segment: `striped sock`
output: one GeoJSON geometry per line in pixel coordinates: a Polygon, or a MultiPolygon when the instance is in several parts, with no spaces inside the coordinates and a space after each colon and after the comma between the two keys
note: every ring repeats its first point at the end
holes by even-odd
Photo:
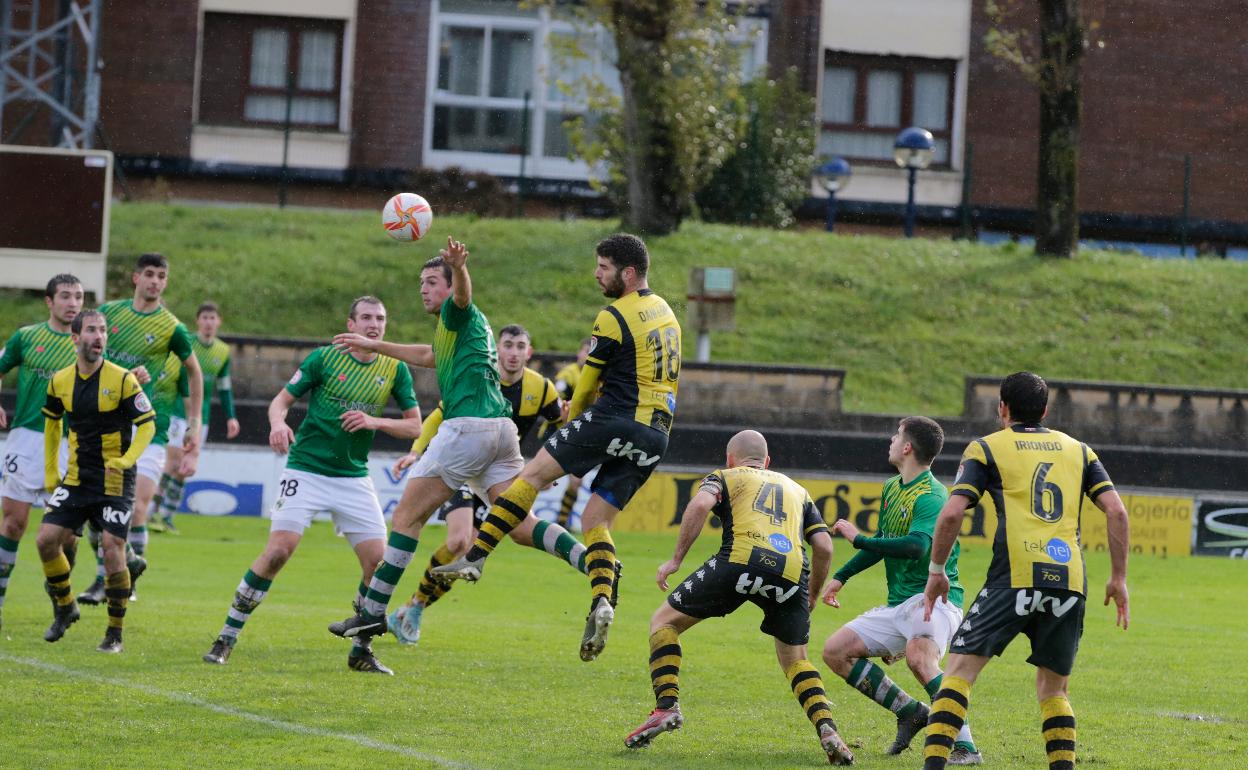
{"type": "Polygon", "coordinates": [[[414,601],[426,607],[435,602],[453,587],[454,582],[437,577],[432,574],[432,569],[448,563],[454,559],[454,555],[444,544],[437,549],[431,558],[428,566],[423,574],[417,591],[413,597],[414,601]]]}
{"type": "Polygon", "coordinates": [[[1054,696],[1041,702],[1043,736],[1050,770],[1074,770],[1076,759],[1076,727],[1074,713],[1067,698],[1063,696],[1054,696]]]}
{"type": "Polygon", "coordinates": [[[585,532],[587,553],[586,558],[589,570],[591,593],[591,609],[597,606],[597,602],[600,597],[604,600],[611,601],[616,572],[615,570],[616,556],[614,544],[606,525],[599,525],[585,532]]]}
{"type": "Polygon", "coordinates": [[[65,606],[73,603],[74,597],[71,591],[70,580],[70,567],[68,561],[62,552],[59,551],[53,559],[43,562],[43,570],[47,581],[49,594],[58,606],[65,606]]]}
{"type": "Polygon", "coordinates": [[[542,550],[567,562],[574,568],[584,574],[588,574],[585,557],[586,547],[578,541],[561,525],[543,520],[539,520],[535,526],[533,533],[534,548],[542,550]]]}
{"type": "Polygon", "coordinates": [[[363,601],[362,614],[374,618],[384,618],[389,600],[408,565],[411,561],[418,544],[416,539],[392,530],[387,541],[382,562],[374,573],[363,601]]]}
{"type": "Polygon", "coordinates": [[[219,635],[225,638],[233,645],[248,619],[264,598],[271,587],[272,580],[258,576],[249,568],[236,590],[236,594],[228,612],[225,623],[219,635]]]}
{"type": "Polygon", "coordinates": [[[579,495],[579,485],[574,485],[570,481],[562,497],[556,521],[560,526],[567,527],[570,525],[571,515],[579,495]]]}
{"type": "Polygon", "coordinates": [[[364,602],[368,589],[368,585],[362,581],[357,586],[357,594],[353,603],[353,606],[358,610],[363,607],[364,602]]]}
{"type": "Polygon", "coordinates": [[[470,560],[478,560],[486,557],[495,549],[502,539],[524,520],[534,505],[537,495],[537,490],[525,480],[517,478],[507,490],[497,497],[486,519],[482,524],[472,547],[465,557],[470,560]]]}
{"type": "Polygon", "coordinates": [[[954,745],[955,739],[965,721],[969,702],[970,682],[955,676],[943,677],[942,685],[935,698],[928,724],[924,748],[924,770],[943,770],[954,745]]]}
{"type": "Polygon", "coordinates": [[[111,573],[106,576],[106,597],[108,617],[108,627],[120,630],[123,626],[131,588],[131,583],[128,570],[124,569],[115,573],[111,573]]]}
{"type": "Polygon", "coordinates": [[[785,674],[798,701],[818,734],[820,727],[826,723],[835,729],[829,702],[819,673],[809,660],[804,659],[795,662],[786,669],[785,674]]]}
{"type": "Polygon", "coordinates": [[[8,584],[17,560],[18,542],[0,535],[0,608],[3,607],[8,584]]]}
{"type": "Polygon", "coordinates": [[[141,526],[132,526],[129,531],[128,541],[137,555],[144,556],[149,539],[149,535],[146,525],[141,526]]]}
{"type": "Polygon", "coordinates": [[[682,657],[682,652],[678,637],[678,633],[673,626],[665,625],[653,632],[649,638],[650,655],[649,662],[653,690],[656,698],[656,708],[666,710],[676,707],[679,695],[679,673],[682,657]]]}
{"type": "Polygon", "coordinates": [[[868,697],[896,714],[900,718],[909,718],[919,707],[919,702],[914,700],[888,677],[884,670],[865,658],[859,658],[844,681],[868,697]]]}
{"type": "MultiPolygon", "coordinates": [[[[957,735],[954,746],[956,748],[960,747],[977,754],[978,750],[974,742],[969,725],[969,721],[964,722],[957,735]]],[[[925,684],[925,688],[929,696],[929,700],[934,703],[943,678],[943,674],[937,674],[933,679],[925,684]]]]}
{"type": "Polygon", "coordinates": [[[161,493],[160,504],[158,508],[160,515],[167,518],[176,514],[182,502],[184,490],[184,482],[172,476],[166,475],[161,479],[161,493]]]}

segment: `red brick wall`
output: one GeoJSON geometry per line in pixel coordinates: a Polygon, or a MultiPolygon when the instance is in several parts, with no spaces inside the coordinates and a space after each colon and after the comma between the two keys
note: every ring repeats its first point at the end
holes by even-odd
{"type": "Polygon", "coordinates": [[[128,0],[124,3],[105,3],[102,19],[101,54],[105,64],[101,85],[101,119],[114,151],[120,153],[189,157],[198,10],[197,0],[128,0]]]}
{"type": "MultiPolygon", "coordinates": [[[[1244,83],[1248,81],[1248,57],[1244,57],[1242,4],[1236,0],[1084,0],[1085,17],[1100,23],[1088,36],[1091,42],[1085,59],[1083,140],[1080,174],[1080,208],[1085,211],[1172,216],[1181,214],[1184,153],[1193,155],[1192,217],[1237,221],[1248,220],[1240,187],[1248,172],[1248,100],[1244,99],[1244,83]]],[[[983,39],[988,27],[981,0],[974,0],[966,137],[974,146],[972,201],[982,205],[1034,208],[1038,95],[1016,71],[985,53],[983,39]]],[[[1035,30],[1034,2],[1024,0],[1018,5],[1031,13],[1021,23],[1035,30]]]]}
{"type": "Polygon", "coordinates": [[[362,168],[414,168],[420,166],[424,127],[429,27],[431,4],[428,0],[359,0],[355,40],[352,115],[351,166],[362,168]]]}
{"type": "Polygon", "coordinates": [[[768,50],[769,70],[772,77],[778,77],[790,67],[798,68],[800,85],[812,94],[816,93],[822,58],[820,48],[820,20],[821,0],[772,0],[769,28],[768,50]]]}

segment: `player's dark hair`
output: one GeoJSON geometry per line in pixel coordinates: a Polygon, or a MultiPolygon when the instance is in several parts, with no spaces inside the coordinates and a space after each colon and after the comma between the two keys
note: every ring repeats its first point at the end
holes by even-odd
{"type": "Polygon", "coordinates": [[[421,268],[422,273],[428,269],[440,268],[446,281],[448,286],[453,285],[453,273],[452,269],[441,256],[437,256],[428,260],[421,268]]]}
{"type": "Polygon", "coordinates": [[[196,314],[197,319],[203,314],[209,312],[213,313],[219,316],[221,315],[218,305],[212,301],[204,301],[198,308],[196,314]]]}
{"type": "Polygon", "coordinates": [[[647,249],[643,241],[636,236],[624,233],[618,233],[602,239],[597,245],[595,251],[596,255],[609,259],[618,270],[622,270],[627,267],[633,267],[640,278],[647,275],[650,259],[647,249]]]}
{"type": "Polygon", "coordinates": [[[143,254],[136,260],[135,272],[140,272],[146,268],[151,267],[161,269],[168,269],[168,259],[162,254],[153,252],[143,254]]]}
{"type": "Polygon", "coordinates": [[[349,319],[355,319],[358,305],[363,304],[373,304],[380,305],[384,307],[384,303],[377,297],[373,295],[364,295],[357,298],[353,301],[349,311],[349,319]]]}
{"type": "Polygon", "coordinates": [[[1039,423],[1043,418],[1048,402],[1048,387],[1044,380],[1038,375],[1024,370],[1010,375],[1003,380],[1000,391],[1000,400],[1007,406],[1012,420],[1022,423],[1039,423]]]}
{"type": "Polygon", "coordinates": [[[527,330],[522,325],[516,324],[511,324],[502,328],[499,333],[499,337],[508,336],[518,337],[523,336],[531,341],[531,336],[527,330]]]}
{"type": "Polygon", "coordinates": [[[104,314],[100,311],[96,309],[85,309],[74,317],[71,322],[70,326],[72,334],[79,335],[82,333],[82,328],[86,318],[93,317],[105,318],[104,314]]]}
{"type": "Polygon", "coordinates": [[[933,419],[922,416],[912,416],[901,420],[901,430],[904,436],[910,443],[914,451],[915,459],[922,465],[930,465],[939,454],[944,445],[944,435],[942,427],[933,419]]]}
{"type": "Polygon", "coordinates": [[[48,281],[45,291],[46,298],[53,298],[59,290],[59,287],[63,285],[72,285],[81,284],[80,279],[73,275],[68,273],[62,273],[54,276],[48,281]]]}

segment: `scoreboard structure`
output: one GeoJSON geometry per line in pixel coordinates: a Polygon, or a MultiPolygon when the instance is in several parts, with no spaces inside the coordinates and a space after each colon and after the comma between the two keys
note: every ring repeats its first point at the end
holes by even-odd
{"type": "Polygon", "coordinates": [[[97,303],[104,295],[114,158],[110,151],[0,145],[0,287],[42,290],[51,276],[68,271],[81,279],[85,291],[94,293],[97,303]]]}

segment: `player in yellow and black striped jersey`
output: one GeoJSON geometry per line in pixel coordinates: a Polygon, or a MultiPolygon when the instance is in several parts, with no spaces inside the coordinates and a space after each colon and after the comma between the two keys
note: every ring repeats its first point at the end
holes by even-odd
{"type": "Polygon", "coordinates": [[[1032,653],[1028,661],[1037,667],[1036,685],[1050,770],[1073,770],[1075,763],[1075,719],[1066,692],[1083,627],[1086,581],[1078,531],[1085,497],[1106,513],[1112,574],[1106,586],[1105,603],[1116,602],[1118,623],[1125,629],[1129,621],[1127,584],[1128,522],[1126,509],[1095,453],[1085,444],[1042,425],[1048,402],[1048,384],[1031,372],[1017,372],[1003,380],[998,413],[1002,430],[972,442],[964,453],[958,475],[936,525],[925,593],[928,615],[937,600],[945,600],[950,587],[943,565],[961,528],[965,510],[986,495],[995,510],[998,524],[987,581],[969,609],[952,643],[941,688],[934,699],[925,746],[925,770],[944,769],[957,732],[965,719],[971,685],[992,656],[999,655],[1020,632],[1030,637],[1032,653]]]}
{"type": "Polygon", "coordinates": [[[69,565],[63,550],[63,542],[89,522],[103,530],[109,624],[100,651],[121,652],[121,631],[130,590],[130,577],[126,567],[125,546],[131,517],[134,492],[134,465],[153,436],[155,413],[134,374],[103,359],[107,340],[107,320],[101,312],[88,309],[75,317],[70,328],[77,351],[75,364],[57,372],[49,382],[44,409],[45,485],[51,493],[36,543],[56,608],[52,625],[45,634],[46,641],[57,641],[79,616],[69,583],[69,565]],[[68,421],[69,464],[63,477],[59,477],[57,460],[62,418],[68,421]]]}
{"type": "Polygon", "coordinates": [[[675,408],[681,357],[681,328],[668,303],[648,288],[649,253],[639,237],[619,233],[601,240],[595,248],[595,279],[611,302],[596,318],[587,361],[572,398],[568,424],[549,437],[535,458],[526,464],[517,480],[497,499],[468,554],[434,572],[453,577],[478,580],[486,558],[504,537],[528,516],[539,490],[566,473],[580,476],[599,466],[582,520],[590,568],[591,606],[580,648],[581,660],[591,661],[603,650],[618,594],[618,562],[609,528],[615,517],[648,478],[666,450],[675,408]],[[587,407],[601,384],[601,392],[591,408],[587,407]]]}
{"type": "Polygon", "coordinates": [[[683,513],[673,557],[658,568],[656,581],[664,591],[712,512],[721,520],[722,545],[720,551],[677,584],[653,615],[650,627],[650,669],[656,706],[644,723],[625,738],[626,747],[639,748],[648,745],[659,733],[679,728],[684,720],[678,702],[682,652],[678,636],[707,617],[726,616],[749,600],[763,611],[762,631],[774,637],[777,657],[797,699],[816,730],[822,747],[832,764],[852,764],[853,756],[837,733],[820,676],[807,657],[810,616],[827,575],[833,548],[826,524],[807,491],[786,476],[768,469],[770,461],[764,436],[749,429],[736,434],[727,445],[727,468],[708,475],[683,513]],[[803,540],[811,545],[814,557],[808,561],[803,540]]]}

